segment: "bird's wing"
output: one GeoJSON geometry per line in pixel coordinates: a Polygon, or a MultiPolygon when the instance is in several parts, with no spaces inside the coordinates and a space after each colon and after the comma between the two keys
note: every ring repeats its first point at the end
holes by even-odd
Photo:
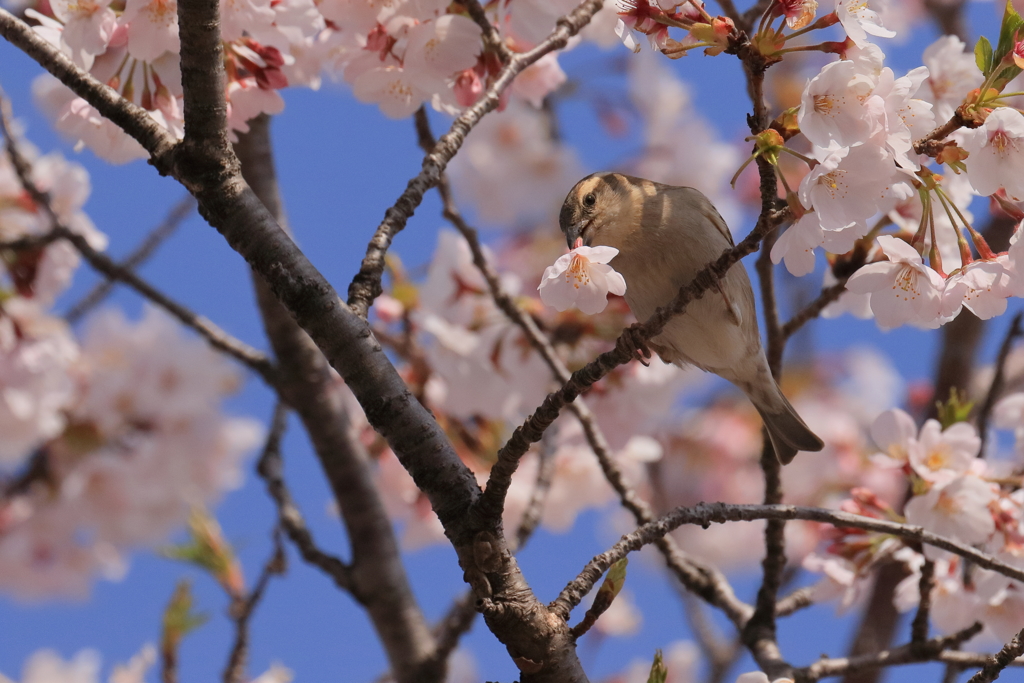
{"type": "Polygon", "coordinates": [[[718,230],[731,246],[734,246],[733,237],[726,223],[712,203],[709,201],[704,201],[699,204],[700,211],[718,230]]]}

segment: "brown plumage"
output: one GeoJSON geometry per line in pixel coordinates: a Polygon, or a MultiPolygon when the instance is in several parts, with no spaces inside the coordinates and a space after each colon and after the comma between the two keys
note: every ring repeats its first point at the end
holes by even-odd
{"type": "MultiPolygon", "coordinates": [[[[727,226],[710,201],[694,188],[670,186],[616,173],[596,173],[580,181],[569,193],[560,212],[560,226],[571,248],[578,237],[588,246],[606,245],[620,250],[611,264],[627,281],[625,299],[638,320],[645,321],[661,306],[667,304],[700,270],[734,244],[727,226]]],[[[681,366],[690,364],[723,377],[744,391],[762,416],[777,457],[785,465],[800,451],[820,451],[824,443],[806,426],[780,390],[771,373],[761,345],[752,290],[745,269],[737,263],[713,291],[690,303],[683,314],[673,317],[650,345],[664,360],[681,366]]]]}

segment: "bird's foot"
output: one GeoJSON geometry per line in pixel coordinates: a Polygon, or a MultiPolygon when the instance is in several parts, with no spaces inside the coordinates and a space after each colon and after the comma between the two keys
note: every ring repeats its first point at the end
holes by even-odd
{"type": "Polygon", "coordinates": [[[640,323],[635,323],[624,330],[620,339],[630,356],[633,357],[646,367],[649,367],[649,360],[652,355],[646,337],[642,332],[640,323]]]}

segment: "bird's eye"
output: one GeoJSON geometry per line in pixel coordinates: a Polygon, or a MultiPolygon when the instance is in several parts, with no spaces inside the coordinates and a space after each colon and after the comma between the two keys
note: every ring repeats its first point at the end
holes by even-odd
{"type": "Polygon", "coordinates": [[[588,193],[584,198],[584,204],[587,206],[593,206],[596,202],[596,196],[592,193],[588,193]]]}

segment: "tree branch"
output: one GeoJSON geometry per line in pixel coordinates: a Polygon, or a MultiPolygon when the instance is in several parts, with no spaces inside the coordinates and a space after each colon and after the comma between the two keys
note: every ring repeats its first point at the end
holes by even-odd
{"type": "Polygon", "coordinates": [[[306,562],[317,567],[330,577],[338,587],[350,594],[361,604],[363,598],[357,591],[352,576],[351,567],[338,558],[321,551],[315,542],[283,479],[283,467],[280,448],[282,436],[287,424],[287,409],[283,403],[277,403],[267,440],[255,470],[264,481],[269,494],[277,506],[279,524],[306,562]]]}
{"type": "Polygon", "coordinates": [[[235,624],[236,635],[223,676],[224,683],[243,683],[245,679],[245,665],[247,657],[249,637],[249,622],[256,607],[261,600],[271,576],[284,573],[286,569],[286,558],[282,543],[280,527],[275,527],[272,535],[273,541],[272,554],[265,563],[252,590],[247,596],[233,600],[230,610],[231,616],[235,624]]]}
{"type": "Polygon", "coordinates": [[[204,338],[215,348],[235,358],[256,372],[270,384],[274,382],[274,370],[266,356],[243,342],[232,337],[206,318],[198,315],[161,292],[131,271],[116,264],[110,258],[93,248],[85,237],[69,229],[60,219],[53,208],[48,194],[39,190],[31,178],[31,164],[20,151],[18,144],[11,131],[11,115],[6,98],[0,92],[0,131],[5,139],[6,150],[21,184],[36,205],[45,212],[52,225],[51,231],[46,237],[46,241],[61,239],[68,241],[91,266],[109,279],[123,282],[147,299],[159,306],[204,338]]]}
{"type": "MultiPolygon", "coordinates": [[[[278,389],[281,396],[296,412],[303,423],[334,496],[351,545],[351,579],[364,599],[363,604],[383,645],[394,677],[401,683],[443,681],[446,660],[435,657],[435,641],[408,582],[397,541],[374,478],[372,459],[352,431],[345,393],[320,350],[300,328],[259,277],[252,278],[265,330],[278,361],[278,389]]],[[[270,117],[263,115],[249,122],[250,132],[240,135],[235,147],[243,175],[261,201],[282,225],[287,224],[279,194],[270,134],[270,117]]]]}
{"type": "Polygon", "coordinates": [[[967,683],[990,683],[998,678],[1001,672],[1024,653],[1024,628],[1008,643],[977,673],[967,683]]]}
{"type": "Polygon", "coordinates": [[[695,506],[677,508],[655,521],[645,525],[626,535],[608,551],[593,558],[579,575],[564,588],[550,608],[567,615],[592,588],[607,568],[630,553],[647,545],[682,525],[698,525],[706,527],[713,523],[762,520],[802,520],[826,523],[839,528],[852,528],[892,535],[908,541],[931,545],[968,559],[978,565],[1019,581],[1024,580],[1024,570],[1007,564],[966,544],[931,533],[918,526],[887,521],[829,509],[786,505],[747,505],[716,503],[701,503],[695,506]]]}
{"type": "Polygon", "coordinates": [[[822,678],[853,674],[866,671],[877,671],[884,667],[896,665],[917,663],[934,660],[943,661],[951,661],[948,657],[964,654],[957,652],[950,652],[946,648],[954,648],[973,637],[982,630],[982,624],[977,623],[957,633],[947,636],[935,638],[922,643],[909,643],[905,645],[871,654],[832,659],[823,658],[808,667],[794,670],[795,682],[800,683],[809,683],[822,678]]]}
{"type": "Polygon", "coordinates": [[[979,451],[979,457],[984,457],[984,449],[989,431],[989,422],[992,410],[1004,390],[1006,364],[1014,341],[1024,333],[1021,327],[1021,323],[1024,318],[1024,313],[1018,312],[1012,320],[1003,339],[994,367],[993,377],[987,393],[978,413],[977,422],[978,433],[981,440],[981,447],[979,451]]]}
{"type": "MultiPolygon", "coordinates": [[[[186,195],[172,207],[162,222],[150,231],[143,241],[126,257],[117,263],[118,267],[127,271],[133,271],[150,258],[157,248],[176,231],[179,226],[196,208],[195,199],[190,195],[186,195]]],[[[115,281],[106,279],[97,284],[85,295],[70,307],[64,316],[69,323],[74,324],[87,312],[103,301],[112,291],[115,281]]]]}

